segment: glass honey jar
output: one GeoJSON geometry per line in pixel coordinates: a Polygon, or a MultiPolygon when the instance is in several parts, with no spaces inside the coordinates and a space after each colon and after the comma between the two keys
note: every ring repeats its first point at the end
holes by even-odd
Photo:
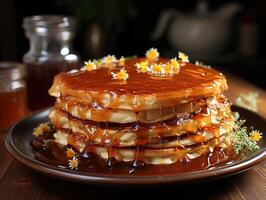
{"type": "Polygon", "coordinates": [[[79,67],[79,57],[72,47],[72,41],[75,31],[76,21],[71,17],[52,15],[45,15],[41,16],[33,16],[24,18],[23,27],[25,29],[25,33],[30,42],[30,50],[23,56],[23,61],[26,71],[26,80],[28,88],[27,96],[28,100],[28,106],[30,110],[35,110],[54,104],[54,99],[48,95],[48,90],[52,84],[53,79],[55,75],[61,72],[71,70],[79,67]]]}

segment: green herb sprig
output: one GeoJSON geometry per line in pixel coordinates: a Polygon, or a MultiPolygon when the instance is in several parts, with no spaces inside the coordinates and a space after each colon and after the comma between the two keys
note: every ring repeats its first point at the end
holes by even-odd
{"type": "Polygon", "coordinates": [[[246,121],[244,120],[237,120],[235,126],[233,129],[233,133],[232,135],[234,138],[235,142],[234,146],[234,150],[235,154],[239,154],[241,151],[246,150],[253,152],[251,151],[256,151],[260,149],[261,148],[257,145],[256,141],[254,141],[250,138],[248,128],[245,126],[244,125],[246,121]]]}

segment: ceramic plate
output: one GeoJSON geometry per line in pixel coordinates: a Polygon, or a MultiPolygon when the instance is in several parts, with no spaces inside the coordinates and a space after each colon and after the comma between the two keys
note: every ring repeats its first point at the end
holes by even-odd
{"type": "MultiPolygon", "coordinates": [[[[33,138],[32,132],[34,127],[38,126],[39,123],[46,122],[48,119],[49,108],[46,109],[33,114],[16,123],[10,130],[6,137],[5,144],[8,151],[15,159],[27,166],[35,170],[48,175],[66,180],[85,183],[102,184],[108,185],[109,184],[142,184],[146,184],[181,183],[179,184],[210,180],[224,177],[236,174],[247,170],[266,158],[266,135],[260,142],[261,150],[258,152],[246,155],[243,159],[232,163],[210,169],[187,173],[166,175],[151,175],[139,176],[125,175],[121,176],[117,175],[94,173],[88,173],[70,170],[53,166],[38,160],[35,157],[35,151],[30,144],[33,138]]],[[[264,118],[253,112],[239,107],[233,106],[233,110],[238,111],[241,117],[247,120],[248,124],[265,133],[266,133],[266,121],[264,118]]]]}

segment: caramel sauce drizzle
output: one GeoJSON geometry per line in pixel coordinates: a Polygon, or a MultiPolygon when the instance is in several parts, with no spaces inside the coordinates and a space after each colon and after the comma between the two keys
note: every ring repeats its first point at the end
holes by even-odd
{"type": "MultiPolygon", "coordinates": [[[[136,146],[137,145],[143,146],[151,143],[158,143],[162,144],[166,139],[170,140],[179,137],[184,137],[195,142],[202,142],[206,140],[202,134],[205,131],[207,131],[213,135],[213,137],[220,137],[219,128],[222,124],[212,125],[211,122],[211,109],[205,106],[205,107],[199,109],[199,111],[182,117],[175,117],[169,120],[161,122],[150,124],[145,124],[137,122],[133,124],[125,124],[107,123],[109,122],[101,123],[96,123],[92,121],[83,121],[71,116],[67,114],[70,121],[72,120],[79,124],[79,128],[86,132],[89,139],[92,142],[96,140],[96,138],[101,138],[100,145],[107,147],[111,146],[118,147],[124,132],[133,132],[137,134],[136,146]],[[205,124],[203,127],[195,128],[190,125],[190,123],[186,124],[186,121],[199,121],[202,120],[205,124]],[[178,134],[175,136],[171,135],[167,136],[166,132],[175,132],[178,134]],[[109,126],[113,130],[117,130],[117,133],[110,134],[109,126]],[[88,132],[88,127],[95,129],[94,133],[88,132]],[[183,131],[186,130],[186,134],[179,135],[178,132],[182,131],[183,126],[183,131]],[[153,131],[152,138],[146,133],[151,130],[153,131]]],[[[226,107],[225,111],[220,109],[217,115],[223,117],[224,120],[230,120],[225,113],[230,113],[230,107],[226,107]]],[[[56,127],[60,127],[60,114],[52,119],[56,127]]]]}
{"type": "MultiPolygon", "coordinates": [[[[114,109],[119,105],[123,103],[129,104],[134,111],[145,110],[145,95],[154,96],[158,102],[162,100],[164,104],[176,105],[183,101],[188,101],[195,98],[221,93],[227,89],[226,79],[222,74],[212,69],[202,67],[189,63],[184,63],[179,73],[170,78],[154,77],[147,73],[138,73],[134,64],[145,60],[145,58],[133,58],[125,61],[125,68],[129,76],[126,82],[122,81],[113,81],[111,75],[110,76],[111,71],[116,71],[120,69],[119,67],[111,68],[103,67],[93,71],[82,71],[74,73],[62,73],[56,76],[54,80],[54,86],[50,89],[50,93],[55,87],[59,86],[60,93],[64,96],[73,96],[85,103],[100,105],[114,109]],[[104,103],[105,95],[109,96],[109,102],[107,105],[104,103]]],[[[160,58],[154,63],[161,63],[163,64],[169,62],[169,59],[165,58],[160,58]]]]}

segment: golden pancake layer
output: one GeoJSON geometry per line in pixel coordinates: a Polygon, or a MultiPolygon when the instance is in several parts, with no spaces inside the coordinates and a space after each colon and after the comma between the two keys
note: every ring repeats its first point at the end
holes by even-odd
{"type": "MultiPolygon", "coordinates": [[[[146,60],[145,58],[126,59],[124,68],[130,77],[125,81],[127,82],[114,80],[113,79],[110,72],[115,72],[121,69],[117,66],[103,67],[93,71],[74,71],[66,73],[62,73],[56,76],[53,84],[49,91],[49,95],[56,97],[72,97],[79,101],[85,105],[95,106],[99,106],[103,108],[120,109],[139,111],[153,109],[160,109],[166,107],[171,107],[183,103],[188,102],[195,98],[213,96],[223,93],[227,89],[227,85],[225,77],[217,71],[188,63],[180,63],[183,64],[179,73],[169,78],[151,76],[150,74],[138,72],[135,66],[136,64],[146,60]]],[[[151,63],[166,63],[170,60],[165,58],[160,58],[151,63]]]]}

